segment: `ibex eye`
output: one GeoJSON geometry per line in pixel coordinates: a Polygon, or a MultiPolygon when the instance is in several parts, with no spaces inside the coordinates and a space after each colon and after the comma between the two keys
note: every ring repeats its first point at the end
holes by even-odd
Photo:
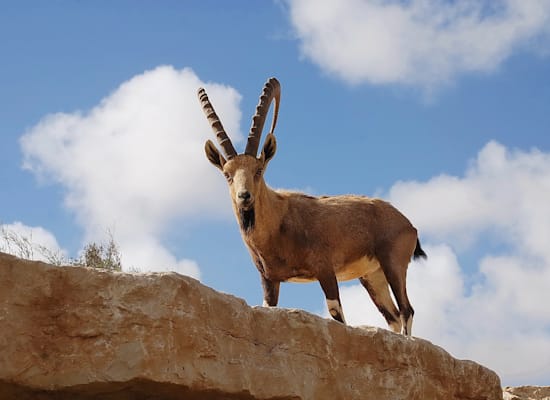
{"type": "Polygon", "coordinates": [[[232,183],[233,179],[231,175],[229,173],[225,172],[224,171],[224,175],[229,183],[232,183]]]}
{"type": "Polygon", "coordinates": [[[263,169],[261,168],[259,168],[256,173],[256,177],[260,177],[262,175],[263,171],[263,169]]]}

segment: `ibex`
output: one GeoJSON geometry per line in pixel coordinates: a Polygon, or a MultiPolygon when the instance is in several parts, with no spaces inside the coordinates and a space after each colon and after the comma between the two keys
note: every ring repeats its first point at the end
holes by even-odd
{"type": "Polygon", "coordinates": [[[406,284],[406,273],[411,258],[426,257],[417,236],[417,231],[406,217],[384,200],[352,195],[315,197],[301,193],[271,189],[264,181],[265,168],[276,152],[276,140],[273,133],[277,120],[280,101],[280,84],[274,77],[265,84],[253,120],[244,154],[237,154],[203,88],[199,89],[198,94],[203,110],[225,155],[221,154],[209,139],[204,146],[208,160],[223,173],[228,182],[234,212],[240,226],[242,237],[260,274],[263,288],[264,306],[277,306],[280,282],[302,282],[319,281],[325,296],[329,312],[335,320],[345,323],[339,295],[338,281],[345,281],[358,278],[393,331],[411,336],[412,321],[414,312],[407,295],[406,284]],[[275,103],[271,128],[258,158],[257,152],[264,123],[273,99],[275,103]],[[397,302],[397,308],[390,295],[388,283],[397,302]]]}

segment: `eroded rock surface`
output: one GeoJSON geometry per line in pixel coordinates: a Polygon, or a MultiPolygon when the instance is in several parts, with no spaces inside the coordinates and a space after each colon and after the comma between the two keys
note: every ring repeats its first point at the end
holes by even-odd
{"type": "Polygon", "coordinates": [[[500,381],[495,373],[473,362],[455,359],[442,349],[422,339],[407,338],[376,327],[353,328],[300,311],[250,307],[241,299],[214,291],[191,278],[172,273],[150,274],[114,273],[78,267],[55,267],[0,254],[0,392],[2,399],[339,399],[446,399],[503,399],[500,381]]]}
{"type": "Polygon", "coordinates": [[[504,389],[503,396],[504,400],[550,400],[550,386],[521,386],[519,387],[505,387],[504,389]]]}

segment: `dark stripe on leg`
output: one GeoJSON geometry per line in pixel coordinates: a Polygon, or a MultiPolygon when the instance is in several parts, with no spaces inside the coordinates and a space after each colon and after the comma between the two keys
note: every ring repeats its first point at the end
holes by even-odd
{"type": "Polygon", "coordinates": [[[276,307],[278,300],[279,294],[280,282],[275,282],[267,279],[262,276],[261,278],[262,282],[264,297],[264,306],[276,307]]]}
{"type": "Polygon", "coordinates": [[[365,278],[361,277],[359,280],[370,296],[379,311],[383,316],[387,322],[390,326],[394,323],[398,322],[398,311],[396,308],[393,313],[381,303],[380,299],[378,298],[376,290],[374,288],[365,278]]]}

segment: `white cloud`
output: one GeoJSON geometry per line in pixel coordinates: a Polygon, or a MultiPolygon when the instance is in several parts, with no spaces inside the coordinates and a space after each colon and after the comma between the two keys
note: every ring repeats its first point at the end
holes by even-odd
{"type": "MultiPolygon", "coordinates": [[[[408,288],[412,304],[416,311],[413,333],[439,344],[459,357],[476,360],[497,371],[505,384],[547,384],[550,373],[550,292],[547,287],[550,282],[550,204],[550,154],[535,149],[530,151],[510,150],[495,142],[490,142],[483,148],[462,177],[443,175],[424,182],[399,182],[392,187],[387,197],[415,223],[429,257],[427,261],[412,263],[409,269],[408,288]]],[[[348,323],[356,325],[365,324],[387,326],[360,285],[342,288],[342,301],[348,323]]]]}
{"type": "Polygon", "coordinates": [[[149,271],[164,271],[168,269],[176,271],[180,273],[198,278],[200,275],[200,270],[198,265],[195,261],[187,259],[177,259],[160,243],[159,239],[151,235],[137,233],[129,237],[125,237],[120,243],[121,250],[121,261],[123,265],[131,267],[136,267],[142,272],[145,268],[149,271]]]}
{"type": "Polygon", "coordinates": [[[55,237],[52,233],[41,227],[32,227],[17,221],[10,224],[4,224],[0,225],[0,251],[20,257],[32,260],[48,262],[56,260],[61,260],[66,258],[66,251],[60,247],[55,237]]]}
{"type": "Polygon", "coordinates": [[[550,31],[550,0],[505,0],[497,2],[487,0],[477,1],[467,0],[452,2],[441,0],[414,0],[403,2],[388,0],[344,0],[340,1],[288,0],[291,21],[300,41],[302,54],[317,64],[324,70],[350,83],[370,82],[376,84],[398,83],[418,86],[430,89],[439,84],[448,82],[460,73],[492,71],[514,52],[527,46],[533,47],[536,40],[542,38],[547,41],[550,31]]]}
{"type": "Polygon", "coordinates": [[[199,87],[205,87],[228,132],[236,143],[242,138],[239,129],[240,112],[239,107],[240,95],[233,89],[222,85],[204,83],[189,69],[177,70],[169,66],[161,66],[137,76],[123,83],[90,111],[47,115],[20,139],[25,159],[24,166],[40,177],[53,180],[66,188],[66,205],[74,211],[80,224],[86,229],[86,240],[103,241],[106,230],[111,230],[120,247],[125,265],[139,268],[174,269],[198,277],[198,267],[191,260],[177,260],[161,243],[160,236],[169,224],[197,214],[230,214],[228,201],[220,205],[219,198],[225,196],[226,189],[219,174],[206,160],[203,149],[205,140],[213,136],[200,107],[196,94],[199,87]]]}
{"type": "Polygon", "coordinates": [[[479,234],[483,232],[496,236],[517,250],[522,249],[527,255],[541,257],[550,261],[550,251],[546,239],[550,234],[550,209],[547,201],[550,197],[550,154],[533,149],[529,152],[508,150],[499,143],[490,142],[480,152],[463,177],[443,175],[436,177],[425,183],[413,182],[399,182],[390,189],[389,197],[407,214],[414,214],[415,223],[424,234],[437,236],[462,247],[474,244],[479,234]]]}

